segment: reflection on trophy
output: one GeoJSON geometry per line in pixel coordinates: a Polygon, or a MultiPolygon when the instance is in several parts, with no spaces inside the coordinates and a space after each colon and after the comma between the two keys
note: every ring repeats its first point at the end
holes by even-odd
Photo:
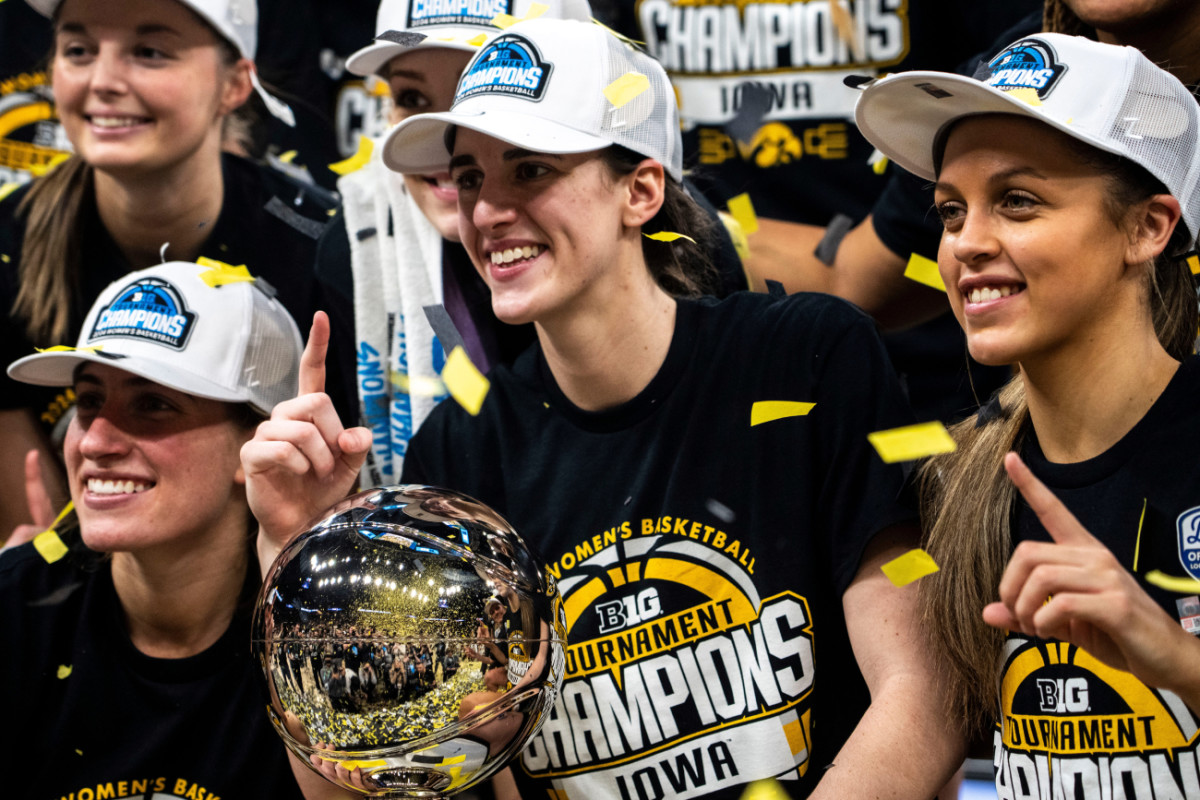
{"type": "Polygon", "coordinates": [[[555,702],[564,667],[565,619],[560,594],[515,531],[493,510],[464,495],[432,487],[408,485],[370,490],[346,499],[283,550],[267,575],[254,616],[254,645],[271,693],[270,716],[286,745],[317,772],[340,785],[373,796],[432,798],[452,795],[487,778],[507,763],[540,727],[555,702]]]}

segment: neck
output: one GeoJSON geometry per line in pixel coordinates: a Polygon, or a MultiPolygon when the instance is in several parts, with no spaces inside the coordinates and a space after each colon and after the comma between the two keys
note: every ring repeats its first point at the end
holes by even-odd
{"type": "Polygon", "coordinates": [[[224,188],[219,153],[212,159],[193,158],[167,173],[120,175],[97,170],[95,176],[96,203],[102,223],[134,269],[143,269],[163,262],[161,250],[164,243],[169,244],[164,260],[194,261],[216,222],[222,208],[224,188]]]}
{"type": "Polygon", "coordinates": [[[219,541],[214,538],[196,537],[198,543],[181,553],[177,543],[156,552],[114,553],[112,563],[112,575],[131,641],[139,651],[157,658],[182,658],[198,654],[213,645],[227,629],[233,617],[249,565],[246,525],[242,523],[240,533],[234,528],[219,541]]]}
{"type": "Polygon", "coordinates": [[[1169,383],[1179,365],[1161,346],[1151,332],[1149,337],[1131,337],[1100,355],[1081,357],[1076,353],[1062,353],[1055,357],[1029,360],[1020,364],[1032,423],[1045,457],[1051,462],[1072,463],[1094,458],[1112,447],[1142,419],[1169,383]]]}
{"type": "Polygon", "coordinates": [[[1200,4],[1193,2],[1177,2],[1144,24],[1125,26],[1119,29],[1105,30],[1097,29],[1097,37],[1103,42],[1136,47],[1153,62],[1168,70],[1188,86],[1200,83],[1200,61],[1196,58],[1200,50],[1200,4]]]}
{"type": "Polygon", "coordinates": [[[648,385],[664,362],[673,336],[676,310],[675,300],[654,282],[638,252],[626,274],[628,278],[608,281],[589,297],[581,311],[561,315],[557,319],[539,320],[536,325],[539,340],[548,365],[559,387],[570,401],[581,409],[595,411],[613,407],[632,399],[648,385]]]}

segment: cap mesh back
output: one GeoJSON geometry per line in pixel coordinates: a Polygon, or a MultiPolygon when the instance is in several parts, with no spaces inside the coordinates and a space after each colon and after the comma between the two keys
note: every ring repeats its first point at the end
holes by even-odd
{"type": "Polygon", "coordinates": [[[1195,99],[1180,82],[1145,59],[1135,59],[1126,95],[1108,130],[1103,134],[1115,147],[1160,179],[1182,206],[1182,219],[1193,243],[1200,228],[1200,155],[1197,148],[1200,137],[1200,108],[1195,99]]]}
{"type": "Polygon", "coordinates": [[[650,88],[617,109],[607,102],[598,104],[598,112],[602,115],[596,128],[600,135],[636,152],[660,161],[667,170],[679,175],[682,169],[681,140],[678,112],[673,90],[663,68],[650,56],[628,45],[615,36],[610,34],[603,37],[607,50],[604,67],[606,71],[602,85],[606,86],[630,72],[645,74],[650,82],[650,88]]]}
{"type": "Polygon", "coordinates": [[[239,387],[244,389],[249,402],[264,413],[269,414],[274,405],[295,396],[298,390],[298,377],[299,359],[302,347],[298,331],[289,313],[277,301],[256,289],[251,292],[250,334],[245,340],[245,348],[238,377],[239,387]]]}

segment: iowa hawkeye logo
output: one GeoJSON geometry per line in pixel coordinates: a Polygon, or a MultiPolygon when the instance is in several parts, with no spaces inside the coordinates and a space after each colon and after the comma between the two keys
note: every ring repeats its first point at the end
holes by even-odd
{"type": "Polygon", "coordinates": [[[1001,683],[1001,723],[997,731],[996,786],[999,798],[1011,800],[1018,798],[1065,800],[1105,799],[1150,800],[1155,799],[1200,800],[1200,777],[1196,749],[1200,723],[1182,701],[1172,693],[1149,688],[1128,673],[1107,667],[1083,650],[1062,642],[1047,642],[1011,637],[1008,644],[1009,656],[1001,683]]]}
{"type": "Polygon", "coordinates": [[[522,766],[530,775],[550,779],[561,798],[607,797],[634,800],[693,797],[769,775],[801,777],[809,767],[811,725],[806,701],[815,677],[812,621],[806,600],[789,592],[762,599],[741,563],[701,542],[662,535],[618,539],[580,563],[560,580],[568,633],[565,676],[558,705],[524,753],[522,766]]]}

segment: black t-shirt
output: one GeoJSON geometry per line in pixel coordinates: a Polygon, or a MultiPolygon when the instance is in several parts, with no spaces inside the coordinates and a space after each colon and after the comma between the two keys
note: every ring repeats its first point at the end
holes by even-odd
{"type": "Polygon", "coordinates": [[[842,4],[863,36],[866,52],[854,53],[837,34],[833,4],[824,1],[695,3],[690,0],[614,0],[594,4],[595,12],[625,34],[645,42],[650,53],[662,62],[677,88],[684,127],[684,151],[699,186],[719,208],[732,196],[749,191],[758,216],[823,225],[839,212],[858,220],[865,216],[885,182],[866,163],[874,150],[853,125],[853,108],[858,92],[843,85],[843,77],[915,69],[950,69],[989,44],[996,34],[1042,3],[1038,0],[998,3],[962,2],[958,0],[879,0],[842,4]],[[746,82],[757,82],[768,91],[770,110],[752,124],[740,143],[725,129],[741,106],[746,82]]]}
{"type": "Polygon", "coordinates": [[[69,557],[48,565],[30,543],[0,555],[0,636],[6,656],[0,660],[0,687],[5,723],[0,729],[0,747],[21,763],[4,778],[5,798],[153,797],[158,798],[301,798],[283,744],[268,719],[260,673],[250,651],[250,607],[241,608],[220,640],[202,653],[183,659],[155,659],[136,650],[128,636],[107,563],[86,571],[69,557]]]}
{"type": "Polygon", "coordinates": [[[46,66],[53,42],[51,22],[25,2],[0,3],[0,185],[11,182],[24,183],[33,178],[31,170],[44,167],[57,157],[71,150],[54,111],[49,77],[46,66]]]}
{"type": "Polygon", "coordinates": [[[443,485],[473,495],[505,516],[540,555],[563,593],[568,629],[567,672],[555,710],[513,768],[525,797],[542,796],[551,786],[572,797],[631,797],[673,794],[738,798],[748,781],[778,775],[797,797],[810,793],[866,707],[867,699],[845,632],[841,599],[873,534],[912,515],[895,503],[902,481],[900,468],[884,465],[868,444],[867,433],[910,421],[870,319],[840,300],[822,295],[769,296],[740,292],[724,300],[678,301],[675,331],[664,364],[644,390],[626,404],[598,413],[581,411],[560,392],[536,343],[511,368],[497,367],[480,414],[474,418],[450,400],[438,406],[411,442],[403,480],[443,485]],[[752,409],[765,400],[815,404],[808,413],[751,426],[752,409]]]}
{"type": "MultiPolygon", "coordinates": [[[[327,211],[335,206],[332,196],[320,188],[301,185],[279,172],[231,155],[223,155],[224,198],[221,212],[199,255],[235,265],[245,265],[253,275],[262,277],[276,289],[280,302],[293,316],[306,339],[314,307],[312,270],[318,237],[328,221],[327,211]]],[[[0,363],[4,366],[34,352],[34,348],[63,344],[74,345],[89,307],[107,285],[133,269],[101,222],[94,201],[85,202],[80,221],[85,245],[83,273],[74,295],[72,318],[66,342],[33,342],[27,338],[23,323],[6,313],[0,323],[0,363]]],[[[0,201],[0,302],[9,310],[17,295],[20,259],[25,222],[16,209],[28,190],[23,188],[0,201]]],[[[0,408],[32,408],[51,428],[65,409],[61,390],[15,382],[4,374],[0,379],[0,408]]]]}
{"type": "MultiPolygon", "coordinates": [[[[1190,709],[1172,692],[1148,687],[1128,673],[1108,667],[1075,645],[1010,633],[1005,649],[1000,692],[1000,718],[995,735],[996,784],[1000,798],[1053,796],[1074,800],[1108,797],[1200,798],[1197,758],[1200,741],[1200,709],[1190,709]]],[[[1146,573],[1157,570],[1172,576],[1200,577],[1200,465],[1193,453],[1200,438],[1200,418],[1193,409],[1200,386],[1200,357],[1186,360],[1158,400],[1130,432],[1106,452],[1084,462],[1063,465],[1046,461],[1033,434],[1021,454],[1032,470],[1137,579],[1142,588],[1172,617],[1194,633],[1200,630],[1200,597],[1168,592],[1145,582],[1146,573]]],[[[1014,541],[1051,540],[1033,512],[1022,501],[1015,510],[1014,541]]]]}

